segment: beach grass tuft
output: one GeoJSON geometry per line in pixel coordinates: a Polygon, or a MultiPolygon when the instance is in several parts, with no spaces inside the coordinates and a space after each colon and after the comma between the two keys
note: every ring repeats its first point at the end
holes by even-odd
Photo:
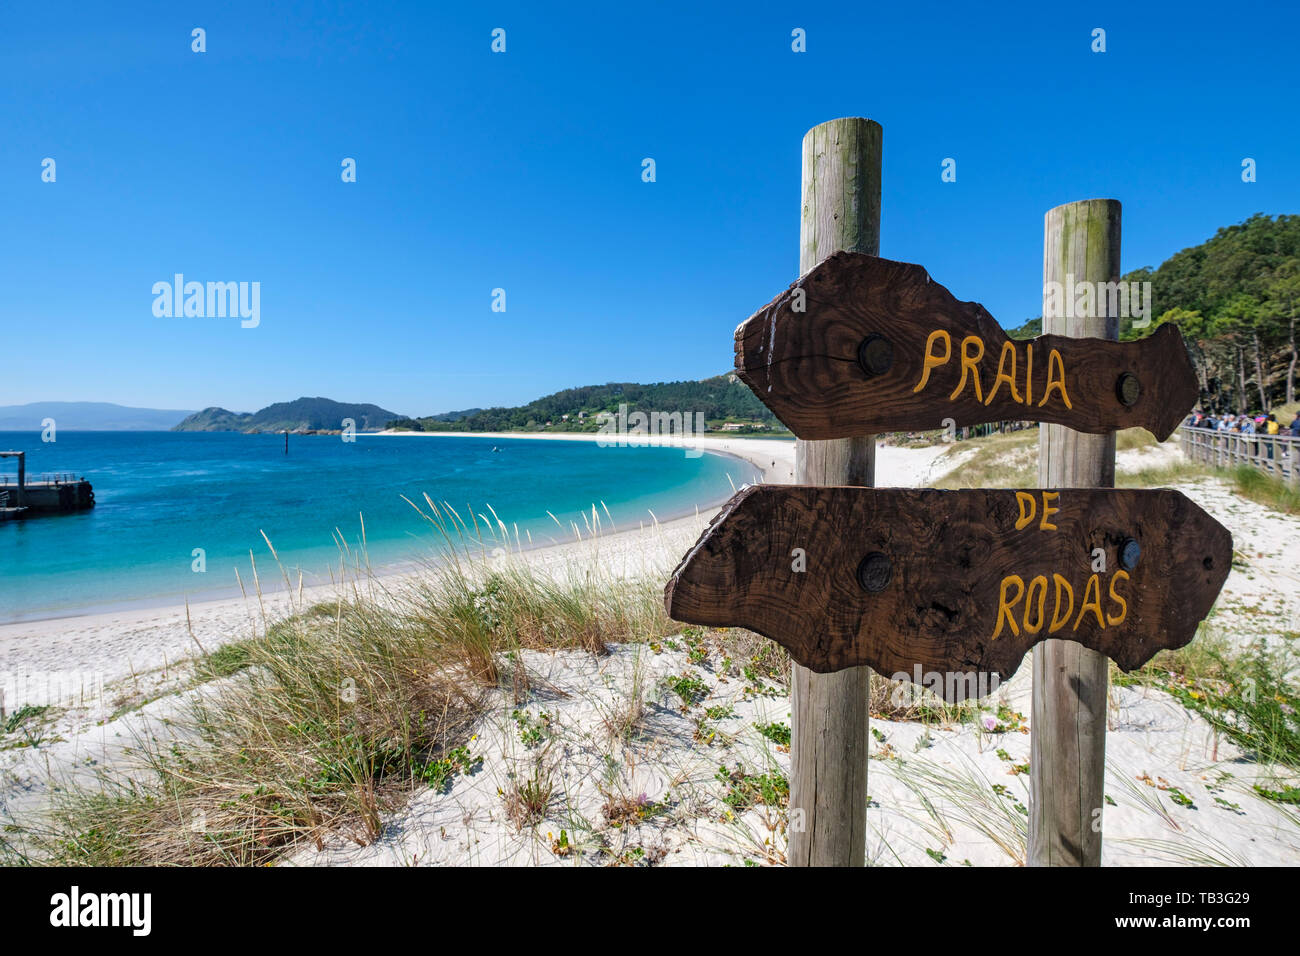
{"type": "MultiPolygon", "coordinates": [[[[517,655],[521,649],[579,649],[600,655],[611,642],[650,642],[680,630],[664,613],[660,576],[621,577],[605,571],[593,551],[600,537],[583,530],[593,554],[549,565],[520,561],[503,526],[465,524],[451,508],[426,501],[417,510],[443,533],[442,558],[399,586],[371,576],[364,556],[346,555],[340,565],[357,569],[341,587],[338,600],[301,608],[284,619],[265,621],[259,632],[213,649],[195,661],[194,684],[166,718],[166,727],[132,742],[138,761],[132,770],[101,774],[95,784],[59,787],[52,810],[11,830],[7,855],[25,861],[75,865],[261,865],[296,847],[339,837],[366,845],[381,835],[383,811],[396,808],[420,787],[446,788],[476,767],[468,739],[491,687],[528,685],[517,655]]],[[[538,816],[548,800],[548,774],[541,768],[507,800],[510,816],[523,827],[538,816]]],[[[640,717],[637,707],[611,718],[619,733],[630,733],[640,717]]]]}

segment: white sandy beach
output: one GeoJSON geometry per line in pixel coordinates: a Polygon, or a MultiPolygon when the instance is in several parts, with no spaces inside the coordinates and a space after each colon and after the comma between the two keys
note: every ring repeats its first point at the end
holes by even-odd
{"type": "MultiPolygon", "coordinates": [[[[520,742],[513,703],[505,696],[482,717],[472,749],[483,764],[444,793],[425,792],[389,819],[379,840],[363,848],[338,840],[294,855],[297,865],[446,863],[571,864],[577,860],[669,863],[780,862],[780,823],[761,807],[731,812],[716,774],[720,764],[754,773],[788,770],[789,753],[757,733],[756,725],[790,721],[784,690],[743,679],[711,653],[702,663],[689,659],[686,638],[657,647],[623,646],[604,659],[577,652],[527,653],[525,664],[557,690],[530,703],[529,714],[549,716],[548,756],[559,786],[553,813],[533,831],[515,832],[502,813],[500,789],[512,775],[535,767],[541,755],[520,742]],[[645,694],[649,716],[644,737],[634,746],[617,746],[601,736],[601,713],[631,694],[645,694]],[[610,826],[601,813],[611,787],[665,809],[631,826],[610,826]],[[709,695],[693,709],[677,708],[661,681],[683,673],[705,681],[709,695]],[[723,715],[700,737],[703,707],[723,715]],[[561,829],[576,849],[554,848],[561,829]],[[611,780],[611,754],[621,767],[611,780]]],[[[280,614],[338,595],[329,585],[304,593],[208,602],[186,608],[123,611],[0,626],[0,676],[89,675],[77,700],[65,700],[36,746],[0,749],[0,818],[29,811],[48,800],[51,781],[91,780],[100,769],[129,767],[137,738],[158,732],[186,689],[194,655],[260,632],[280,614]]],[[[1263,770],[1163,692],[1114,688],[1108,744],[1107,864],[1185,863],[1199,855],[1228,863],[1300,863],[1300,818],[1251,789],[1263,770]],[[1189,805],[1171,802],[1171,792],[1187,796],[1189,805]]],[[[998,732],[967,724],[940,728],[876,720],[871,771],[871,858],[878,863],[1016,864],[1030,740],[1015,718],[998,732]]],[[[1300,520],[1236,498],[1217,480],[1180,488],[1233,531],[1239,556],[1211,621],[1240,645],[1300,629],[1295,570],[1300,555],[1300,520]]],[[[574,560],[596,560],[611,574],[665,573],[693,543],[714,510],[699,515],[604,533],[600,537],[503,558],[560,566],[574,560]]],[[[901,448],[881,445],[877,453],[878,486],[928,485],[962,455],[961,447],[901,448]]],[[[741,458],[771,483],[792,480],[794,444],[789,441],[701,437],[700,448],[741,458]]],[[[1029,714],[1029,657],[1018,674],[987,702],[989,713],[1029,714]]],[[[1121,454],[1120,469],[1162,464],[1177,457],[1176,445],[1121,454]]],[[[401,574],[379,579],[378,586],[398,586],[401,574]]],[[[572,440],[574,436],[518,436],[544,440],[572,440]]]]}

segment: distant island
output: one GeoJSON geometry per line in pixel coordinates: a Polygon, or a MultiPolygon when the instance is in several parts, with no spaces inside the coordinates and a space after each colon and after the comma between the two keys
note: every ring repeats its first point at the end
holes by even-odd
{"type": "Polygon", "coordinates": [[[573,388],[553,393],[521,406],[463,410],[416,418],[400,418],[388,421],[389,428],[414,431],[487,432],[521,432],[536,431],[598,432],[600,413],[617,414],[622,404],[630,411],[689,414],[702,413],[710,431],[788,435],[788,431],[734,374],[724,374],[702,380],[651,384],[611,383],[573,388]]]}
{"type": "Polygon", "coordinates": [[[247,433],[289,432],[300,433],[335,433],[343,431],[345,420],[351,419],[357,431],[379,431],[399,415],[376,405],[342,403],[321,397],[304,397],[293,401],[273,404],[253,413],[238,413],[214,406],[192,414],[173,427],[172,431],[233,431],[247,433]]]}
{"type": "Polygon", "coordinates": [[[0,407],[0,431],[39,431],[45,427],[45,420],[52,419],[56,427],[70,431],[161,431],[170,429],[187,416],[192,415],[193,410],[174,410],[133,407],[104,402],[84,402],[52,401],[0,407]]]}

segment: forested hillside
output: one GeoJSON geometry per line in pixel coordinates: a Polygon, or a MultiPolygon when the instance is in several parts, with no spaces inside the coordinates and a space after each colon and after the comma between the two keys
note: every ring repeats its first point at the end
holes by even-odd
{"type": "MultiPolygon", "coordinates": [[[[1144,337],[1165,321],[1179,324],[1200,380],[1202,406],[1219,411],[1266,410],[1296,401],[1297,351],[1297,321],[1300,317],[1300,215],[1256,215],[1239,224],[1223,228],[1202,244],[1177,252],[1155,270],[1145,267],[1123,275],[1128,282],[1151,282],[1155,317],[1148,329],[1133,329],[1132,319],[1121,319],[1121,340],[1144,337]]],[[[1041,319],[1036,318],[1009,333],[1015,338],[1040,335],[1041,319]]]]}
{"type": "Polygon", "coordinates": [[[653,384],[613,383],[568,389],[545,396],[523,406],[490,408],[461,413],[455,419],[449,414],[394,421],[391,427],[427,431],[523,431],[543,429],[566,431],[594,431],[598,429],[597,415],[601,412],[617,413],[620,405],[628,405],[628,411],[693,414],[701,412],[713,428],[724,422],[740,423],[743,430],[773,430],[784,432],[784,428],[746,386],[731,375],[720,375],[700,381],[687,381],[653,384]]]}

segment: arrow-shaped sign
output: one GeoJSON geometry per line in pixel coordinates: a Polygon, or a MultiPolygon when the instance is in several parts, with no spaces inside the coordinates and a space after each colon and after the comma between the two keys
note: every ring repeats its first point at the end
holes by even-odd
{"type": "Polygon", "coordinates": [[[1071,639],[1110,657],[1127,671],[1140,666],[1161,649],[1187,645],[1212,606],[1231,568],[1231,533],[1183,495],[1175,490],[928,490],[762,485],[744,489],[729,501],[675,571],[664,593],[669,617],[691,624],[746,627],[785,646],[795,661],[819,673],[867,664],[880,673],[919,681],[937,673],[951,700],[977,695],[944,675],[1011,676],[1030,647],[1047,638],[1071,639]]]}
{"type": "MultiPolygon", "coordinates": [[[[893,431],[940,429],[950,417],[959,427],[1007,419],[1048,422],[1095,434],[1141,425],[1164,441],[1199,397],[1195,374],[1178,328],[1167,324],[1145,339],[1126,343],[1048,335],[1028,341],[1012,341],[989,313],[978,303],[959,302],[919,266],[843,251],[828,258],[743,323],[735,333],[736,373],[790,430],[801,439],[834,439],[893,431]]],[[[1129,300],[1126,284],[1115,282],[1062,290],[1061,313],[1094,308],[1097,314],[1112,314],[1129,300]]]]}

